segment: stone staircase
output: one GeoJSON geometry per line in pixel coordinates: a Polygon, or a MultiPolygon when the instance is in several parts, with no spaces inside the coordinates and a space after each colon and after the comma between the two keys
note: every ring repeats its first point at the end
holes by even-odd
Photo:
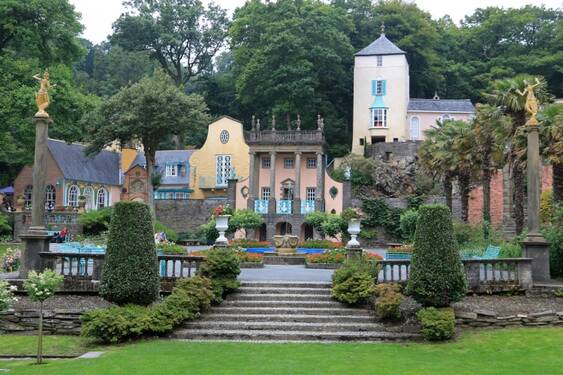
{"type": "Polygon", "coordinates": [[[351,308],[332,300],[330,293],[330,283],[294,282],[243,282],[238,292],[230,295],[220,306],[214,307],[198,320],[186,323],[183,327],[173,333],[172,338],[195,340],[275,341],[354,341],[375,342],[413,339],[419,335],[400,332],[398,327],[387,327],[374,321],[366,308],[351,308]]]}

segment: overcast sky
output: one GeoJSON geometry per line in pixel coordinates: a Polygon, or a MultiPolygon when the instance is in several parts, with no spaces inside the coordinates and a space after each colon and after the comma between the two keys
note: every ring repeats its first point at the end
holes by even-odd
{"type": "MultiPolygon", "coordinates": [[[[563,6],[563,0],[410,0],[417,4],[420,8],[431,13],[433,18],[439,18],[446,14],[450,15],[454,21],[459,22],[465,15],[470,14],[477,8],[481,8],[489,6],[514,7],[520,7],[527,4],[542,5],[543,3],[546,7],[557,8],[563,6]]],[[[77,10],[82,16],[82,22],[85,26],[84,37],[95,43],[105,40],[112,30],[111,25],[119,16],[123,11],[122,0],[70,0],[77,10]]],[[[215,0],[214,2],[229,10],[230,15],[235,8],[240,6],[245,3],[245,0],[215,0]]],[[[207,4],[208,0],[202,0],[207,4]]]]}

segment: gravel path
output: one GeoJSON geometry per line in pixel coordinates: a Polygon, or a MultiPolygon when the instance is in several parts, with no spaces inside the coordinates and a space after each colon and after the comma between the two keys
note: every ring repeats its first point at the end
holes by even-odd
{"type": "Polygon", "coordinates": [[[250,269],[242,269],[238,280],[245,281],[305,281],[330,282],[332,274],[335,270],[315,269],[308,269],[301,265],[299,266],[277,265],[264,265],[264,268],[250,269]]]}

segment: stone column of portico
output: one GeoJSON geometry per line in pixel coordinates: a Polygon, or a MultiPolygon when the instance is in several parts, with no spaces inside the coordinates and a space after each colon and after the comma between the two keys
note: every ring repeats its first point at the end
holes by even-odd
{"type": "Polygon", "coordinates": [[[256,181],[258,178],[255,173],[256,152],[249,152],[249,167],[248,190],[247,209],[254,211],[254,202],[257,198],[256,189],[256,181]]]}
{"type": "Polygon", "coordinates": [[[317,177],[316,196],[315,209],[319,211],[324,211],[324,173],[323,156],[321,152],[317,152],[317,177]]]}
{"type": "Polygon", "coordinates": [[[528,125],[527,143],[527,197],[528,234],[525,240],[522,242],[524,246],[523,253],[523,257],[532,258],[532,275],[533,281],[546,281],[550,280],[549,245],[543,236],[540,231],[539,218],[540,196],[540,163],[539,146],[538,125],[528,125]]]}
{"type": "Polygon", "coordinates": [[[270,154],[270,199],[268,205],[268,213],[273,214],[277,213],[276,212],[276,156],[276,151],[272,151],[270,154]]]}
{"type": "Polygon", "coordinates": [[[33,172],[32,209],[32,224],[27,233],[19,236],[25,242],[25,245],[19,274],[21,278],[26,278],[30,270],[40,271],[42,267],[40,256],[41,252],[49,251],[49,244],[51,236],[48,235],[44,224],[45,202],[45,195],[47,171],[47,158],[48,126],[52,121],[48,115],[43,117],[39,116],[34,117],[36,129],[33,172]]]}
{"type": "Polygon", "coordinates": [[[293,213],[301,213],[301,195],[300,197],[301,189],[301,152],[297,151],[295,154],[295,181],[294,192],[293,209],[293,213]]]}

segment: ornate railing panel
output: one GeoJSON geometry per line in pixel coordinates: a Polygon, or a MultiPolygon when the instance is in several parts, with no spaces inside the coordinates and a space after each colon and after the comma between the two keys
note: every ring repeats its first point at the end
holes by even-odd
{"type": "Polygon", "coordinates": [[[279,200],[277,201],[276,210],[277,214],[292,214],[292,209],[293,201],[291,200],[279,200]]]}
{"type": "Polygon", "coordinates": [[[254,203],[254,208],[256,213],[265,214],[269,213],[268,212],[268,200],[255,200],[254,203]]]}
{"type": "Polygon", "coordinates": [[[311,213],[315,211],[315,200],[302,200],[301,203],[301,214],[307,214],[311,213]]]}
{"type": "Polygon", "coordinates": [[[257,131],[249,131],[245,132],[245,139],[248,144],[324,144],[324,135],[322,131],[318,130],[279,130],[274,131],[270,130],[257,131]]]}
{"type": "Polygon", "coordinates": [[[160,265],[159,269],[161,278],[179,278],[192,277],[199,268],[200,264],[206,259],[200,256],[174,255],[159,255],[158,258],[160,265]]]}

